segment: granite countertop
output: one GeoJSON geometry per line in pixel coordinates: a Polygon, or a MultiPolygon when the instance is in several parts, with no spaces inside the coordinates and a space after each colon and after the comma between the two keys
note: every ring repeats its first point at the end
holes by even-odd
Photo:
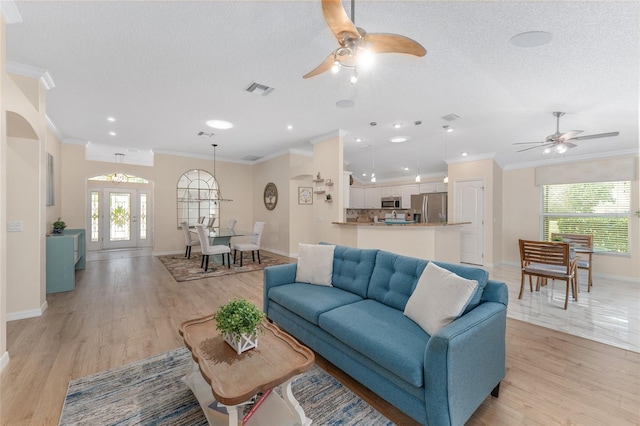
{"type": "Polygon", "coordinates": [[[347,226],[379,226],[386,227],[391,226],[414,227],[437,227],[454,226],[458,226],[471,223],[472,222],[450,223],[408,223],[404,224],[400,223],[387,224],[384,222],[332,222],[332,224],[347,226]]]}

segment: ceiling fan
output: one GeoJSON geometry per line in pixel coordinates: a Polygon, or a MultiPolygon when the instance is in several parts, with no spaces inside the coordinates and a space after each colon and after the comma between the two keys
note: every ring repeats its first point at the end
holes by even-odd
{"type": "Polygon", "coordinates": [[[619,135],[619,132],[613,132],[596,134],[592,135],[576,136],[584,131],[582,130],[574,130],[564,133],[560,133],[559,128],[559,124],[560,118],[566,113],[557,111],[552,113],[556,117],[557,121],[556,133],[548,136],[541,142],[533,142],[513,143],[517,145],[536,144],[536,146],[526,148],[516,151],[521,152],[538,148],[545,148],[543,153],[547,154],[553,151],[562,154],[567,151],[567,149],[577,146],[573,141],[610,137],[619,135]]]}
{"type": "Polygon", "coordinates": [[[369,60],[373,53],[402,53],[421,57],[425,55],[426,51],[424,47],[412,39],[397,34],[368,33],[363,29],[355,26],[355,0],[351,0],[351,20],[348,16],[340,0],[322,0],[322,11],[325,19],[340,46],[335,50],[317,67],[302,77],[306,79],[315,76],[331,69],[335,74],[342,67],[355,70],[352,80],[357,79],[357,66],[366,66],[365,62],[369,60]]]}

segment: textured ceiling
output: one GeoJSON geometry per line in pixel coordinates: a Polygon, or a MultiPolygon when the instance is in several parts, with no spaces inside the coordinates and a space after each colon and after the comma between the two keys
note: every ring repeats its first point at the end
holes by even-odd
{"type": "MultiPolygon", "coordinates": [[[[337,45],[322,16],[320,1],[15,1],[23,22],[7,25],[7,61],[48,70],[56,86],[47,92],[47,114],[64,140],[141,150],[211,156],[211,143],[218,143],[217,158],[241,161],[248,156],[265,157],[289,148],[311,150],[310,140],[338,129],[345,130],[345,159],[358,179],[375,165],[378,182],[413,177],[417,166],[422,175],[443,174],[446,161],[459,161],[462,150],[472,158],[492,156],[504,168],[564,160],[543,155],[538,149],[516,154],[515,142],[543,141],[557,127],[552,111],[565,111],[559,130],[584,130],[583,135],[619,131],[618,137],[580,141],[563,159],[591,158],[616,153],[639,152],[640,2],[576,2],[356,1],[356,24],[370,32],[399,33],[420,42],[427,50],[427,56],[378,55],[374,70],[360,73],[358,84],[350,86],[346,70],[334,75],[329,72],[304,81],[302,76],[322,62],[337,45]],[[550,44],[532,48],[517,48],[508,42],[513,35],[527,31],[548,31],[554,35],[550,44]],[[254,81],[276,89],[268,96],[246,93],[245,88],[254,81]],[[235,123],[232,130],[212,130],[204,122],[215,117],[235,123]],[[390,136],[407,135],[410,141],[400,144],[389,143],[390,136]],[[353,108],[338,108],[335,102],[347,99],[356,103],[353,108]],[[462,119],[449,123],[441,118],[453,112],[462,119]],[[445,135],[442,126],[449,124],[456,130],[445,135]],[[217,133],[211,138],[196,135],[200,131],[217,133]],[[405,124],[398,131],[390,126],[397,121],[405,124]],[[107,122],[107,116],[117,117],[115,123],[107,122]]],[[[348,14],[351,2],[344,2],[348,14]]]]}

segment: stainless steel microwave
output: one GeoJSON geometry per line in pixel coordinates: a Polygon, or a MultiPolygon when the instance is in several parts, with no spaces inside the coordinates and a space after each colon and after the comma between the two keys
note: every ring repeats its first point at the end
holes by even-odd
{"type": "Polygon", "coordinates": [[[401,207],[401,197],[384,197],[382,198],[381,199],[381,208],[386,209],[400,209],[401,207]]]}

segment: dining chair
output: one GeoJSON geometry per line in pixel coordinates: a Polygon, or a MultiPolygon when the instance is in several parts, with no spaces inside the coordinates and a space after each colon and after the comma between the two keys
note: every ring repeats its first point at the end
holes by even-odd
{"type": "Polygon", "coordinates": [[[200,245],[200,241],[198,240],[193,240],[191,237],[191,233],[189,229],[189,227],[186,221],[180,223],[180,226],[183,231],[186,245],[185,257],[190,258],[192,246],[199,245],[200,245]]]}
{"type": "Polygon", "coordinates": [[[201,216],[198,218],[198,222],[196,223],[203,224],[206,218],[205,216],[201,216]]]}
{"type": "Polygon", "coordinates": [[[206,228],[210,229],[213,228],[214,224],[216,220],[216,218],[215,216],[211,216],[208,221],[206,228]]]}
{"type": "MultiPolygon", "coordinates": [[[[566,281],[566,290],[564,308],[566,311],[568,305],[569,293],[569,287],[571,287],[573,297],[577,302],[578,298],[577,288],[578,284],[578,277],[576,271],[576,263],[578,259],[571,257],[570,248],[570,244],[563,242],[550,242],[526,240],[519,239],[519,243],[521,263],[521,286],[518,299],[522,299],[525,282],[525,275],[529,276],[530,291],[533,292],[532,279],[533,276],[544,279],[548,278],[566,281]]],[[[536,291],[540,291],[540,279],[536,286],[536,291]]]]}
{"type": "Polygon", "coordinates": [[[579,259],[577,263],[577,268],[587,270],[588,272],[588,282],[587,287],[589,293],[592,285],[592,265],[593,243],[593,235],[587,234],[551,233],[551,240],[554,241],[558,238],[561,238],[563,242],[569,243],[572,249],[573,249],[581,256],[585,255],[584,259],[579,259]]]}
{"type": "Polygon", "coordinates": [[[224,256],[226,253],[227,259],[227,265],[230,269],[230,248],[226,245],[215,245],[211,246],[209,243],[208,231],[203,224],[197,224],[196,227],[202,249],[202,255],[201,267],[203,267],[206,273],[207,269],[208,271],[209,257],[212,255],[220,254],[222,257],[222,261],[223,267],[225,264],[224,256]]]}
{"type": "Polygon", "coordinates": [[[247,243],[242,242],[233,244],[234,254],[234,265],[236,262],[236,255],[237,251],[240,251],[240,267],[242,267],[243,261],[243,252],[247,251],[251,251],[252,257],[253,262],[255,262],[255,253],[257,252],[258,261],[259,265],[261,263],[260,254],[260,247],[262,234],[265,226],[267,222],[255,222],[252,235],[251,242],[247,243]]]}
{"type": "Polygon", "coordinates": [[[234,219],[230,219],[228,222],[227,229],[230,230],[234,230],[237,222],[238,221],[234,219]]]}

